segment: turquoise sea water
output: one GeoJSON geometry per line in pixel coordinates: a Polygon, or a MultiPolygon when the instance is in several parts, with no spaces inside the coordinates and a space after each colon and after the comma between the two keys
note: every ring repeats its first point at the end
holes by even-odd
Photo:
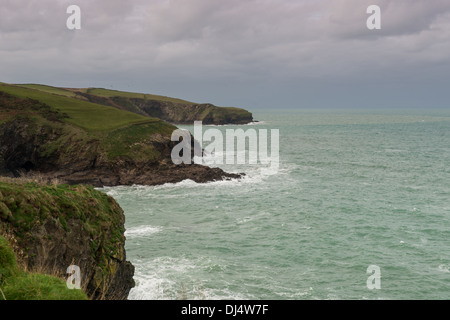
{"type": "Polygon", "coordinates": [[[130,292],[130,299],[450,299],[450,110],[277,110],[271,111],[254,111],[255,119],[263,121],[254,125],[213,127],[223,131],[229,128],[280,129],[280,169],[276,175],[262,175],[258,165],[220,165],[227,171],[244,172],[248,175],[241,180],[197,184],[191,181],[152,187],[142,186],[102,188],[119,202],[126,214],[127,257],[136,267],[136,287],[130,292]],[[369,264],[378,266],[381,272],[380,289],[369,290],[367,284],[369,264]]]}

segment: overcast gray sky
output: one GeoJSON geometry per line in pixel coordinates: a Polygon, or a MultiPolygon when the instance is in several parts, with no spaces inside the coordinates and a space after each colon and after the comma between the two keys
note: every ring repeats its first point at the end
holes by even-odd
{"type": "Polygon", "coordinates": [[[0,81],[11,83],[38,83],[70,87],[101,87],[166,95],[198,102],[210,102],[217,105],[249,108],[332,107],[450,107],[450,0],[126,0],[0,0],[0,81]],[[366,28],[367,6],[377,4],[381,9],[381,30],[370,30],[366,28]],[[71,3],[81,7],[81,30],[68,30],[65,23],[70,15],[65,11],[71,3]]]}

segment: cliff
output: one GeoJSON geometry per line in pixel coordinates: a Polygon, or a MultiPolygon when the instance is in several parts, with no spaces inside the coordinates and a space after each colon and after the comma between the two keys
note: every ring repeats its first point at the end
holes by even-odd
{"type": "Polygon", "coordinates": [[[230,107],[219,107],[209,103],[195,103],[180,99],[150,94],[128,92],[98,88],[82,88],[78,89],[70,88],[59,88],[41,85],[29,84],[30,85],[19,85],[25,88],[30,88],[41,91],[70,97],[76,99],[83,100],[128,111],[145,116],[158,118],[174,124],[193,124],[194,121],[201,121],[205,124],[225,125],[226,124],[246,124],[253,121],[252,113],[242,108],[230,107]]]}
{"type": "MultiPolygon", "coordinates": [[[[39,184],[35,182],[3,178],[0,182],[0,232],[10,236],[26,270],[63,275],[70,265],[78,265],[81,271],[81,286],[90,299],[126,299],[130,290],[134,285],[133,277],[134,268],[130,262],[126,261],[124,229],[125,214],[114,199],[88,186],[76,186],[39,184]]],[[[27,297],[33,299],[40,297],[27,297]]],[[[5,282],[0,278],[0,283],[5,282]]]]}
{"type": "Polygon", "coordinates": [[[176,127],[160,119],[140,115],[126,111],[81,100],[10,85],[2,84],[0,88],[0,176],[18,176],[35,173],[50,179],[56,179],[71,184],[90,184],[97,187],[135,184],[154,185],[191,179],[197,182],[203,182],[241,177],[240,175],[227,173],[220,169],[199,165],[173,165],[170,154],[175,142],[171,142],[171,134],[176,127]]]}
{"type": "Polygon", "coordinates": [[[35,272],[31,272],[23,269],[17,262],[17,256],[8,240],[0,235],[0,301],[3,300],[87,300],[88,298],[83,290],[71,290],[67,287],[65,279],[54,274],[52,275],[35,272]]]}
{"type": "Polygon", "coordinates": [[[218,107],[211,104],[197,104],[186,102],[176,102],[144,98],[134,98],[119,96],[101,97],[87,93],[78,92],[78,94],[84,97],[89,101],[105,105],[113,106],[125,110],[152,117],[156,117],[171,123],[178,124],[192,124],[196,121],[201,121],[205,124],[223,125],[228,124],[246,124],[252,122],[253,118],[251,113],[242,109],[230,107],[218,107]]]}
{"type": "MultiPolygon", "coordinates": [[[[5,234],[11,235],[26,269],[62,273],[71,265],[78,265],[81,269],[83,288],[90,299],[126,299],[129,291],[134,285],[133,278],[134,268],[126,259],[124,247],[124,214],[119,205],[112,198],[92,187],[139,184],[153,185],[190,179],[199,182],[238,178],[242,175],[227,173],[220,169],[199,165],[174,165],[169,157],[175,143],[170,138],[175,126],[163,120],[144,114],[146,107],[130,112],[127,108],[137,108],[142,101],[132,96],[122,105],[111,106],[106,103],[97,103],[89,96],[82,96],[70,90],[48,87],[43,90],[0,83],[0,177],[0,221],[0,235],[5,234]]],[[[8,294],[12,292],[16,278],[10,277],[7,284],[8,294]]]]}

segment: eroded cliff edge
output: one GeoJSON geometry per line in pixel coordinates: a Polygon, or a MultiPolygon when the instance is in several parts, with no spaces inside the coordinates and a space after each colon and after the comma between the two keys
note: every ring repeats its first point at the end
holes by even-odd
{"type": "Polygon", "coordinates": [[[64,275],[70,265],[80,266],[81,276],[81,286],[90,299],[125,300],[134,284],[134,266],[126,260],[124,228],[125,215],[114,199],[90,186],[48,185],[25,180],[9,179],[1,178],[0,183],[0,234],[12,235],[13,244],[27,270],[53,274],[64,275]]]}

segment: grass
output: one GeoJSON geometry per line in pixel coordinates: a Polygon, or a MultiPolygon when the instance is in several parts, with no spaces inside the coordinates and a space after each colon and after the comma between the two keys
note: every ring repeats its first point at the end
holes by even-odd
{"type": "Polygon", "coordinates": [[[190,105],[196,104],[195,103],[181,99],[158,95],[114,90],[99,88],[63,88],[50,86],[46,85],[36,84],[14,84],[17,86],[25,88],[38,90],[43,92],[60,95],[72,98],[80,98],[80,95],[77,95],[76,92],[80,92],[108,98],[115,97],[133,98],[137,98],[147,100],[153,100],[190,105]]]}
{"type": "Polygon", "coordinates": [[[50,183],[34,179],[20,178],[0,178],[0,223],[4,222],[16,230],[16,234],[19,239],[28,236],[28,231],[32,230],[34,226],[40,225],[48,218],[59,220],[60,224],[66,231],[70,231],[66,223],[70,218],[81,220],[84,228],[91,234],[91,239],[97,239],[115,251],[117,247],[124,238],[121,234],[123,218],[119,213],[120,207],[110,197],[90,186],[85,186],[50,183]],[[99,239],[103,228],[110,229],[114,237],[107,239],[99,239]]]}
{"type": "MultiPolygon", "coordinates": [[[[66,184],[49,183],[38,178],[0,178],[0,235],[11,234],[14,241],[10,242],[15,245],[16,253],[20,253],[20,261],[26,261],[34,255],[26,245],[36,241],[33,231],[50,221],[55,227],[55,231],[48,233],[48,238],[42,237],[40,241],[58,241],[51,236],[73,232],[72,227],[82,228],[84,235],[91,240],[85,244],[90,253],[90,259],[95,262],[96,266],[94,279],[96,288],[106,288],[114,277],[118,269],[114,261],[123,259],[124,253],[125,230],[124,225],[125,218],[122,210],[114,199],[88,185],[78,185],[70,186],[66,184]]],[[[8,275],[8,284],[0,285],[7,299],[30,296],[34,299],[56,298],[61,294],[59,289],[52,291],[54,287],[62,287],[56,280],[46,277],[20,273],[17,278],[9,278],[16,273],[15,262],[11,263],[10,255],[5,258],[0,255],[0,273],[8,275]],[[37,283],[43,283],[36,290],[37,283]],[[27,282],[31,283],[27,288],[27,282]]],[[[50,270],[51,266],[43,265],[42,269],[38,269],[36,273],[48,273],[53,276],[57,272],[50,270]]]]}
{"type": "Polygon", "coordinates": [[[131,123],[150,123],[160,117],[172,123],[189,123],[195,120],[203,120],[209,123],[224,124],[252,120],[252,114],[244,109],[232,107],[220,107],[209,104],[199,104],[184,100],[165,96],[132,92],[121,91],[99,88],[61,88],[37,84],[31,84],[9,85],[0,83],[0,89],[22,98],[27,97],[41,101],[62,112],[67,113],[70,118],[66,121],[90,131],[113,130],[131,123]],[[148,101],[157,101],[166,105],[170,110],[169,114],[161,114],[157,111],[143,107],[148,101]],[[83,93],[89,94],[90,98],[84,97],[83,93]],[[93,102],[85,101],[88,99],[93,102]]]}
{"type": "Polygon", "coordinates": [[[228,122],[231,120],[236,120],[242,117],[251,117],[251,113],[244,109],[237,108],[233,107],[216,107],[211,110],[211,111],[213,119],[220,122],[224,121],[228,122]]]}
{"type": "Polygon", "coordinates": [[[160,121],[159,119],[146,117],[112,107],[100,105],[82,100],[70,98],[69,97],[28,88],[0,83],[0,90],[17,97],[22,98],[27,98],[37,100],[46,104],[58,111],[65,113],[70,117],[65,121],[80,127],[90,132],[113,130],[130,124],[143,123],[152,123],[160,121]]]}
{"type": "Polygon", "coordinates": [[[62,88],[55,87],[46,85],[36,84],[18,84],[17,86],[25,88],[37,90],[49,93],[54,94],[60,95],[73,98],[77,97],[76,93],[72,91],[62,88]]]}
{"type": "MultiPolygon", "coordinates": [[[[233,107],[220,107],[209,104],[203,104],[199,105],[195,103],[180,99],[157,95],[138,93],[118,91],[98,88],[88,88],[86,92],[93,95],[109,98],[116,98],[114,101],[122,105],[127,105],[129,108],[134,105],[127,100],[125,100],[131,98],[147,100],[153,100],[167,102],[177,105],[189,106],[198,105],[196,112],[198,112],[198,120],[209,116],[216,121],[221,122],[226,122],[232,120],[237,120],[243,117],[251,117],[251,113],[244,109],[233,107]],[[122,101],[117,99],[122,97],[122,101]]],[[[181,108],[178,107],[177,112],[179,115],[180,119],[184,118],[188,119],[192,114],[193,110],[181,108]]]]}
{"type": "Polygon", "coordinates": [[[4,237],[0,236],[0,285],[3,283],[5,279],[17,274],[19,271],[18,263],[17,263],[15,255],[9,243],[4,237]]]}
{"type": "Polygon", "coordinates": [[[108,160],[112,161],[117,157],[138,161],[156,161],[160,155],[153,145],[155,133],[168,138],[176,127],[164,121],[111,107],[39,91],[34,89],[24,88],[0,83],[0,124],[11,120],[20,118],[22,123],[26,122],[28,135],[37,137],[43,141],[36,141],[38,145],[36,149],[40,157],[57,159],[61,163],[69,163],[77,158],[89,159],[106,155],[108,160]]]}
{"type": "Polygon", "coordinates": [[[0,236],[0,300],[88,300],[87,296],[82,290],[70,289],[68,288],[65,280],[54,275],[43,274],[34,272],[28,272],[19,267],[15,254],[8,241],[2,236],[0,236]]]}
{"type": "Polygon", "coordinates": [[[152,124],[142,124],[134,125],[112,131],[108,135],[105,139],[102,139],[102,145],[107,152],[108,158],[113,159],[117,157],[133,157],[134,161],[154,160],[158,159],[160,155],[154,147],[152,143],[153,136],[157,134],[170,135],[175,128],[174,127],[163,122],[152,124]]]}
{"type": "Polygon", "coordinates": [[[147,100],[151,100],[164,101],[174,103],[178,103],[190,105],[196,104],[195,103],[181,99],[158,95],[130,92],[114,90],[99,88],[63,88],[50,86],[46,85],[36,84],[15,84],[17,86],[25,88],[38,90],[43,92],[55,94],[73,98],[79,98],[81,97],[75,93],[80,92],[108,98],[114,97],[137,98],[147,100]]]}
{"type": "Polygon", "coordinates": [[[153,100],[169,102],[174,103],[191,105],[195,104],[195,103],[184,100],[165,96],[149,94],[137,93],[121,91],[113,90],[98,88],[87,88],[87,93],[103,97],[116,97],[137,98],[147,100],[153,100]]]}

